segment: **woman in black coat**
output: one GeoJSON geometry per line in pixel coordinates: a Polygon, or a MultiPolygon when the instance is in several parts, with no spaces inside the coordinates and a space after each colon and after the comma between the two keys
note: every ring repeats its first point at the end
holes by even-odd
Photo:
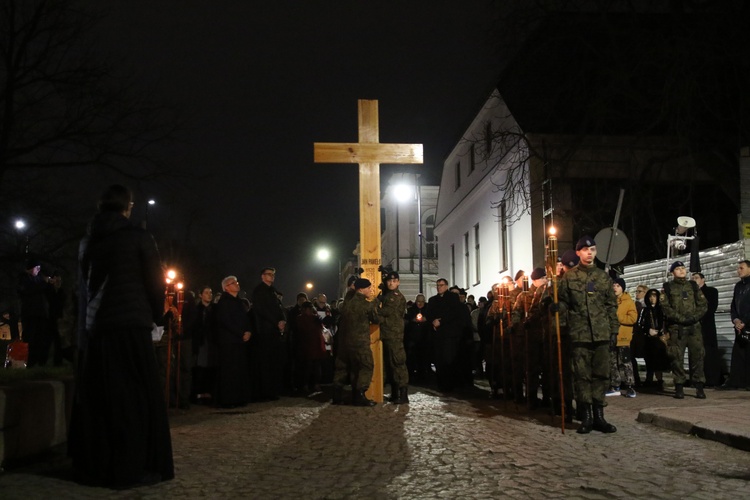
{"type": "Polygon", "coordinates": [[[170,434],[165,402],[152,341],[152,326],[162,322],[164,303],[164,284],[159,255],[153,238],[144,229],[131,225],[129,218],[133,203],[130,190],[115,184],[105,191],[99,202],[99,211],[90,223],[88,234],[81,242],[79,254],[80,272],[79,295],[79,353],[75,393],[69,439],[69,452],[74,468],[84,482],[120,489],[172,479],[174,475],[170,434]]]}
{"type": "Polygon", "coordinates": [[[659,303],[660,293],[657,289],[649,289],[646,294],[644,306],[641,310],[638,321],[639,328],[645,337],[644,346],[644,357],[647,371],[644,386],[653,386],[655,377],[657,385],[660,389],[663,387],[662,372],[671,370],[671,365],[666,349],[663,312],[659,303]]]}

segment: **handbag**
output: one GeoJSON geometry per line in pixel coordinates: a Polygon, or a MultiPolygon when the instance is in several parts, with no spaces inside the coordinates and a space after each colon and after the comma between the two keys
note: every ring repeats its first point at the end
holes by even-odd
{"type": "Polygon", "coordinates": [[[750,330],[743,330],[739,332],[738,331],[737,336],[738,342],[740,346],[745,347],[749,344],[750,344],[750,330]]]}
{"type": "Polygon", "coordinates": [[[659,340],[664,343],[665,346],[668,346],[668,343],[670,339],[670,333],[668,332],[664,332],[663,334],[659,336],[659,340]]]}

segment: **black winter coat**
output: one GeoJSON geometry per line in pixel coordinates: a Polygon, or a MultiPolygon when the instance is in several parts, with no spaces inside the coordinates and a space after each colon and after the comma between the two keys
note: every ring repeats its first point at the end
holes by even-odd
{"type": "Polygon", "coordinates": [[[79,248],[80,296],[80,305],[85,318],[84,330],[90,333],[96,330],[124,328],[151,328],[153,323],[162,324],[164,311],[164,283],[159,254],[152,236],[143,229],[132,225],[127,217],[114,211],[96,214],[89,226],[88,235],[82,240],[79,248]]]}

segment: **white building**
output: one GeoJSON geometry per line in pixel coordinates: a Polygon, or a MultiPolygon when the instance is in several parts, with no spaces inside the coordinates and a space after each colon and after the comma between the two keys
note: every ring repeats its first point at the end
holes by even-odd
{"type": "Polygon", "coordinates": [[[435,230],[440,249],[438,259],[439,275],[477,297],[484,295],[505,275],[514,275],[520,268],[530,273],[533,268],[543,265],[544,256],[532,247],[532,221],[527,209],[519,216],[519,206],[508,206],[507,202],[500,202],[500,194],[509,174],[522,176],[513,182],[520,193],[512,198],[520,204],[528,204],[529,196],[528,168],[511,168],[528,156],[523,141],[505,141],[506,147],[498,146],[497,130],[518,130],[518,126],[497,91],[494,91],[444,163],[437,207],[435,230]]]}
{"type": "Polygon", "coordinates": [[[439,186],[423,186],[418,184],[419,174],[393,174],[381,200],[384,221],[384,229],[381,241],[382,265],[398,272],[400,276],[400,289],[407,300],[413,300],[419,290],[419,274],[420,264],[419,251],[420,245],[419,228],[421,219],[422,245],[422,290],[428,298],[436,293],[435,281],[438,277],[438,250],[435,229],[436,208],[439,186]]]}

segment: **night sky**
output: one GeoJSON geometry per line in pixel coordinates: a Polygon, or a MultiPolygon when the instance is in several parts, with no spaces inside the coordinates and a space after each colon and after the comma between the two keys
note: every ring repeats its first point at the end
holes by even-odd
{"type": "MultiPolygon", "coordinates": [[[[315,290],[335,295],[338,259],[347,261],[358,240],[358,202],[356,165],[314,165],[313,142],[357,142],[357,99],[379,99],[381,142],[423,143],[425,152],[424,179],[438,184],[442,163],[497,82],[503,64],[497,48],[497,1],[441,2],[274,1],[270,2],[186,0],[176,1],[128,0],[110,2],[100,35],[103,53],[109,54],[111,64],[132,72],[151,99],[172,104],[187,120],[176,141],[165,144],[158,154],[178,175],[155,182],[132,183],[140,200],[152,196],[158,202],[149,215],[149,225],[167,256],[170,251],[169,239],[184,241],[220,263],[205,267],[199,277],[186,276],[188,282],[209,280],[216,291],[224,274],[237,274],[246,291],[257,283],[261,266],[277,267],[277,287],[284,292],[287,305],[307,280],[315,283],[315,290]],[[316,249],[326,245],[333,253],[333,263],[321,264],[314,257],[316,249]]],[[[383,166],[380,174],[385,179],[399,167],[383,166]]]]}

